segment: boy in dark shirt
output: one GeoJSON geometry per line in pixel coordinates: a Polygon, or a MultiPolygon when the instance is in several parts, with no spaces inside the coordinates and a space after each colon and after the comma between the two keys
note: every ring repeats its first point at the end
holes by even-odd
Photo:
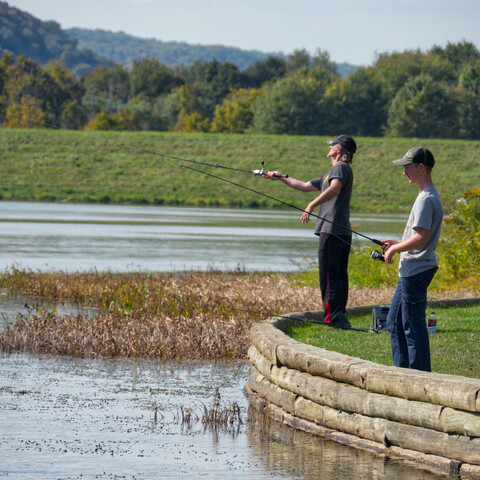
{"type": "Polygon", "coordinates": [[[308,223],[311,213],[315,207],[319,207],[317,220],[314,233],[319,236],[319,246],[318,250],[320,287],[323,301],[325,321],[329,325],[339,328],[352,328],[346,316],[346,306],[348,298],[348,261],[351,245],[350,204],[353,182],[353,172],[350,166],[356,149],[356,144],[352,137],[345,135],[340,135],[336,139],[327,141],[330,146],[328,156],[332,163],[332,168],[324,175],[305,182],[289,177],[281,177],[277,171],[268,172],[265,177],[275,180],[280,180],[288,186],[297,190],[305,192],[321,191],[320,195],[309,203],[301,217],[302,223],[308,223]]]}

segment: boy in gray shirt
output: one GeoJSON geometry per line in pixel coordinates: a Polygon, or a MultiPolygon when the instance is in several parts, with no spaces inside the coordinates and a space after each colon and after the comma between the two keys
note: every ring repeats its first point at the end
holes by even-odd
{"type": "Polygon", "coordinates": [[[402,159],[393,161],[396,165],[404,167],[404,173],[408,178],[410,184],[417,184],[420,190],[409,217],[402,240],[398,241],[389,239],[382,242],[385,250],[384,256],[386,263],[393,263],[392,257],[396,253],[400,253],[399,273],[400,278],[392,300],[387,319],[387,328],[390,333],[391,346],[394,366],[431,371],[429,339],[425,316],[427,301],[427,289],[439,267],[434,252],[439,239],[443,217],[443,208],[437,191],[432,181],[431,174],[435,161],[432,153],[424,147],[416,147],[409,150],[402,159]]]}

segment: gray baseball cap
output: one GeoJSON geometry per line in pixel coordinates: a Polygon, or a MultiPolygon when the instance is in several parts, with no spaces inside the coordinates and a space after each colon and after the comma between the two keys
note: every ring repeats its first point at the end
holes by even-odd
{"type": "Polygon", "coordinates": [[[408,152],[400,159],[392,161],[393,163],[399,166],[405,166],[412,163],[421,164],[426,166],[433,167],[435,163],[435,160],[433,155],[429,150],[424,147],[420,146],[421,147],[414,147],[408,150],[408,152]]]}

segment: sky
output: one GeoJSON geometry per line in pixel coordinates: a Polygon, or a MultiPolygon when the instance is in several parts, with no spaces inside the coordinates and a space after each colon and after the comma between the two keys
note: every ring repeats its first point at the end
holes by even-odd
{"type": "Polygon", "coordinates": [[[305,49],[312,55],[319,49],[329,52],[331,60],[337,63],[346,62],[353,65],[372,65],[380,53],[402,52],[409,49],[426,51],[435,45],[443,46],[465,40],[474,43],[480,50],[480,0],[104,0],[4,0],[10,5],[25,11],[42,20],[54,20],[64,28],[75,27],[123,32],[137,37],[204,45],[222,45],[263,52],[291,54],[296,50],[305,49]]]}

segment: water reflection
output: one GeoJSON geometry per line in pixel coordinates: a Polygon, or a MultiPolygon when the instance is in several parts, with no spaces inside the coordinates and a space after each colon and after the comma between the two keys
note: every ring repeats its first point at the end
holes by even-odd
{"type": "Polygon", "coordinates": [[[328,479],[352,479],[373,480],[384,479],[409,480],[413,479],[432,480],[452,477],[437,470],[419,470],[419,465],[400,459],[390,458],[382,454],[377,454],[327,440],[321,437],[295,429],[278,421],[272,420],[251,408],[249,414],[250,421],[247,427],[247,436],[253,452],[272,474],[281,473],[288,478],[300,478],[309,480],[328,479]]]}

